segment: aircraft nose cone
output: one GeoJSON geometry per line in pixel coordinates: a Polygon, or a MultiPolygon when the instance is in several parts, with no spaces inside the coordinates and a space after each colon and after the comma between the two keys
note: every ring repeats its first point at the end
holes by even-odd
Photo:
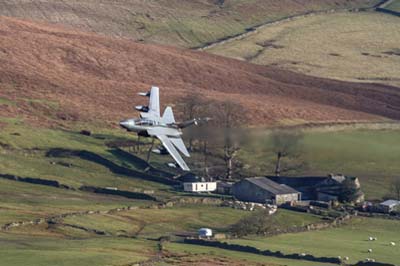
{"type": "Polygon", "coordinates": [[[132,124],[130,120],[124,120],[119,123],[119,124],[122,128],[129,129],[129,128],[131,125],[132,124]]]}

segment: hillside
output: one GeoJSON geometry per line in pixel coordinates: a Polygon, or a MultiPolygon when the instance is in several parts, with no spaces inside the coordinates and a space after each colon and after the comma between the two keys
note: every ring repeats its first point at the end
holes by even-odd
{"type": "Polygon", "coordinates": [[[221,101],[230,100],[242,105],[249,118],[249,124],[276,124],[285,121],[309,122],[363,120],[375,120],[383,117],[396,119],[400,117],[400,93],[398,88],[382,85],[349,83],[316,78],[284,71],[275,68],[254,65],[205,53],[181,50],[175,48],[136,43],[128,40],[121,40],[90,34],[66,30],[61,28],[3,17],[0,20],[0,110],[3,117],[15,117],[28,120],[34,123],[44,123],[52,121],[94,121],[114,124],[122,118],[133,115],[132,105],[143,103],[143,99],[135,96],[137,92],[146,90],[153,84],[162,87],[162,104],[173,103],[191,91],[196,91],[208,98],[221,101]]]}
{"type": "Polygon", "coordinates": [[[370,6],[376,4],[379,0],[337,0],[333,1],[315,0],[255,0],[251,1],[241,0],[193,0],[189,1],[181,0],[144,1],[138,0],[129,1],[123,0],[110,1],[86,0],[74,1],[52,0],[29,1],[23,0],[8,0],[0,2],[0,15],[51,22],[70,26],[74,28],[114,36],[145,40],[150,42],[188,47],[194,47],[243,32],[250,27],[280,18],[313,11],[348,8],[354,8],[370,6]]]}
{"type": "Polygon", "coordinates": [[[300,17],[264,26],[242,38],[219,44],[206,50],[209,52],[225,56],[236,58],[263,65],[272,65],[285,69],[320,77],[360,82],[378,82],[396,86],[400,86],[400,52],[398,48],[400,37],[398,26],[400,22],[400,17],[378,12],[340,12],[334,13],[300,17]]]}

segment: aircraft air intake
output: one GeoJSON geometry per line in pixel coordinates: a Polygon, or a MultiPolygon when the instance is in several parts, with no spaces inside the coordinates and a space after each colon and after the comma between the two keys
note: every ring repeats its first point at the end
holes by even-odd
{"type": "Polygon", "coordinates": [[[148,106],[144,106],[138,105],[140,106],[135,106],[135,109],[141,112],[148,112],[149,111],[149,107],[148,106]]]}

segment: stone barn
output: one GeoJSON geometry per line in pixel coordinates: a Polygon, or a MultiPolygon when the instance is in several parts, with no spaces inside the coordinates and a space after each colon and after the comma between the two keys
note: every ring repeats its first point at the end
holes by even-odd
{"type": "Polygon", "coordinates": [[[232,188],[232,195],[237,199],[241,201],[253,202],[262,203],[273,203],[279,205],[289,202],[300,201],[301,193],[294,189],[288,186],[283,184],[279,184],[267,178],[263,177],[253,177],[244,179],[234,184],[232,188]]]}
{"type": "Polygon", "coordinates": [[[327,176],[291,177],[277,176],[267,176],[268,179],[278,183],[287,185],[301,192],[302,200],[334,201],[349,202],[359,203],[364,201],[364,194],[361,190],[361,185],[357,177],[351,177],[338,174],[336,175],[330,174],[327,176]]]}
{"type": "Polygon", "coordinates": [[[400,201],[394,200],[387,200],[379,204],[379,208],[382,212],[387,213],[389,213],[395,211],[398,206],[400,206],[400,201]]]}

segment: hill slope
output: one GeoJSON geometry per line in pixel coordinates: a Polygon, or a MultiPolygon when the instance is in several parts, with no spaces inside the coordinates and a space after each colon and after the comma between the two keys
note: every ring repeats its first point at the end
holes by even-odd
{"type": "Polygon", "coordinates": [[[370,6],[376,4],[379,0],[337,0],[333,1],[315,0],[255,0],[251,1],[241,0],[172,0],[148,1],[134,0],[130,1],[122,0],[111,1],[97,0],[74,0],[70,1],[58,0],[41,0],[37,1],[15,0],[0,1],[0,15],[52,22],[71,26],[81,29],[113,36],[120,36],[164,44],[170,44],[188,47],[194,47],[245,31],[249,27],[269,21],[284,17],[316,10],[325,10],[337,8],[350,8],[370,6]]]}
{"type": "Polygon", "coordinates": [[[243,38],[219,44],[207,50],[212,53],[244,60],[261,65],[275,65],[281,68],[320,77],[331,78],[350,81],[377,82],[396,86],[400,86],[400,51],[397,47],[400,40],[400,36],[398,26],[400,22],[400,18],[395,16],[376,12],[337,12],[337,13],[306,16],[269,25],[259,29],[243,38]]]}
{"type": "Polygon", "coordinates": [[[171,103],[191,91],[197,91],[207,97],[219,100],[230,99],[242,105],[248,115],[250,124],[269,123],[279,123],[285,120],[305,122],[310,121],[368,120],[386,117],[400,119],[400,93],[398,88],[383,85],[350,83],[316,78],[268,67],[260,66],[199,52],[180,50],[175,48],[138,43],[85,33],[69,31],[58,27],[1,17],[0,24],[0,110],[3,117],[17,117],[27,119],[33,122],[56,121],[104,121],[114,123],[124,117],[132,116],[132,105],[143,103],[143,98],[136,97],[136,93],[147,89],[152,84],[162,87],[162,104],[171,103]]]}

